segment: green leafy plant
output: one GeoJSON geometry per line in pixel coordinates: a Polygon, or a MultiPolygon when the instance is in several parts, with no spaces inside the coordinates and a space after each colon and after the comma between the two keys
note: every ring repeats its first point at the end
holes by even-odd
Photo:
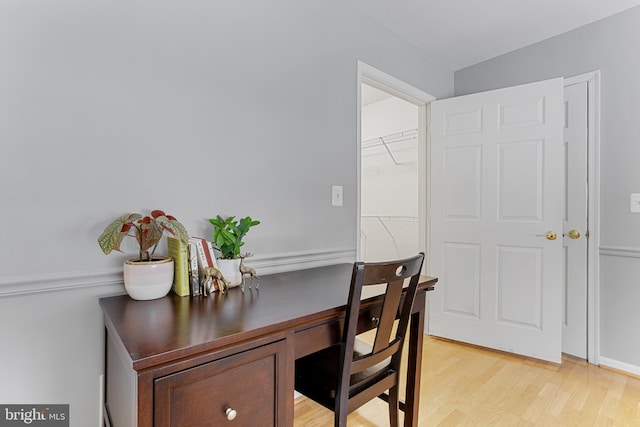
{"type": "Polygon", "coordinates": [[[143,216],[138,213],[131,213],[122,215],[109,224],[98,238],[98,243],[105,254],[109,254],[113,250],[121,252],[120,246],[124,238],[128,236],[135,238],[139,246],[139,261],[150,261],[157,247],[165,232],[179,239],[186,244],[188,244],[188,234],[186,228],[174,217],[160,210],[154,210],[147,216],[143,216]]]}
{"type": "Polygon", "coordinates": [[[214,227],[212,241],[216,249],[219,250],[223,259],[234,259],[239,257],[241,248],[244,244],[243,239],[251,227],[258,225],[260,221],[254,220],[248,216],[237,221],[233,215],[224,219],[218,214],[215,218],[209,220],[214,227]]]}

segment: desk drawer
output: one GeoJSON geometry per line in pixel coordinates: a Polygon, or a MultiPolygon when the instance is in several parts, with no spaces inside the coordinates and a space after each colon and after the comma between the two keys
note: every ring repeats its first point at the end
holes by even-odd
{"type": "Polygon", "coordinates": [[[285,360],[286,350],[285,340],[230,356],[160,378],[155,381],[154,414],[154,427],[211,426],[228,426],[246,427],[283,425],[285,418],[285,395],[278,395],[285,392],[282,381],[286,370],[285,360]],[[228,408],[235,410],[235,419],[228,420],[226,413],[228,408]]]}
{"type": "MultiPolygon", "coordinates": [[[[344,322],[344,318],[321,323],[295,332],[295,359],[299,358],[331,346],[338,343],[342,333],[344,322]]],[[[358,333],[362,333],[374,328],[376,324],[374,319],[380,316],[381,310],[381,304],[366,307],[361,310],[358,321],[358,333]]]]}
{"type": "Polygon", "coordinates": [[[296,359],[329,347],[339,342],[343,321],[333,320],[328,322],[319,324],[296,332],[294,341],[295,345],[295,357],[296,359]]]}

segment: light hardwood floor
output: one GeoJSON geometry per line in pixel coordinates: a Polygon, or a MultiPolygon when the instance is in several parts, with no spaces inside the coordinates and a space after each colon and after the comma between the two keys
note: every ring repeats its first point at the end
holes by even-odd
{"type": "MultiPolygon", "coordinates": [[[[425,336],[421,388],[419,426],[640,426],[640,379],[591,365],[582,360],[567,356],[563,357],[563,363],[558,365],[425,336]]],[[[331,412],[304,397],[296,398],[294,427],[321,427],[333,425],[333,416],[331,412]]],[[[377,398],[350,415],[348,421],[350,427],[381,427],[389,425],[385,403],[377,398]]]]}

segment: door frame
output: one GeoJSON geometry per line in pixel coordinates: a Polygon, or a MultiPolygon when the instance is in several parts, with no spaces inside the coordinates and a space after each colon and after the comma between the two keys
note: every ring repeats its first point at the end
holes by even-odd
{"type": "MultiPolygon", "coordinates": [[[[357,175],[356,226],[356,259],[360,260],[362,255],[361,228],[361,203],[362,179],[361,174],[362,154],[361,143],[362,107],[361,88],[364,83],[389,93],[418,107],[418,213],[419,234],[418,245],[419,251],[427,251],[427,196],[429,173],[428,168],[427,145],[427,116],[428,104],[437,98],[399,79],[363,62],[357,61],[357,121],[356,134],[357,148],[356,152],[357,164],[356,171],[357,175]]],[[[422,271],[427,271],[425,265],[422,271]]]]}
{"type": "Polygon", "coordinates": [[[588,224],[587,269],[587,362],[598,365],[600,356],[599,351],[600,330],[599,299],[600,294],[599,271],[599,258],[600,236],[599,218],[600,206],[600,71],[597,70],[564,79],[564,87],[580,83],[587,83],[587,118],[588,122],[587,141],[587,176],[588,198],[587,212],[588,224]]]}

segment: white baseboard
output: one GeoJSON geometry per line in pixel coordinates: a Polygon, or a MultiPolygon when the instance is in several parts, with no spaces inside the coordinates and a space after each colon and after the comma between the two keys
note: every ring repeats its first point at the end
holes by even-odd
{"type": "Polygon", "coordinates": [[[600,356],[599,361],[600,366],[602,366],[610,368],[637,376],[640,376],[640,366],[630,364],[612,359],[606,357],[600,356]]]}
{"type": "MultiPolygon", "coordinates": [[[[79,272],[33,275],[9,278],[0,278],[0,298],[9,296],[24,295],[111,285],[122,285],[122,268],[114,268],[98,272],[79,272]]],[[[315,251],[303,251],[253,257],[247,260],[247,264],[256,269],[260,275],[311,268],[334,264],[355,262],[355,248],[315,251]]]]}

